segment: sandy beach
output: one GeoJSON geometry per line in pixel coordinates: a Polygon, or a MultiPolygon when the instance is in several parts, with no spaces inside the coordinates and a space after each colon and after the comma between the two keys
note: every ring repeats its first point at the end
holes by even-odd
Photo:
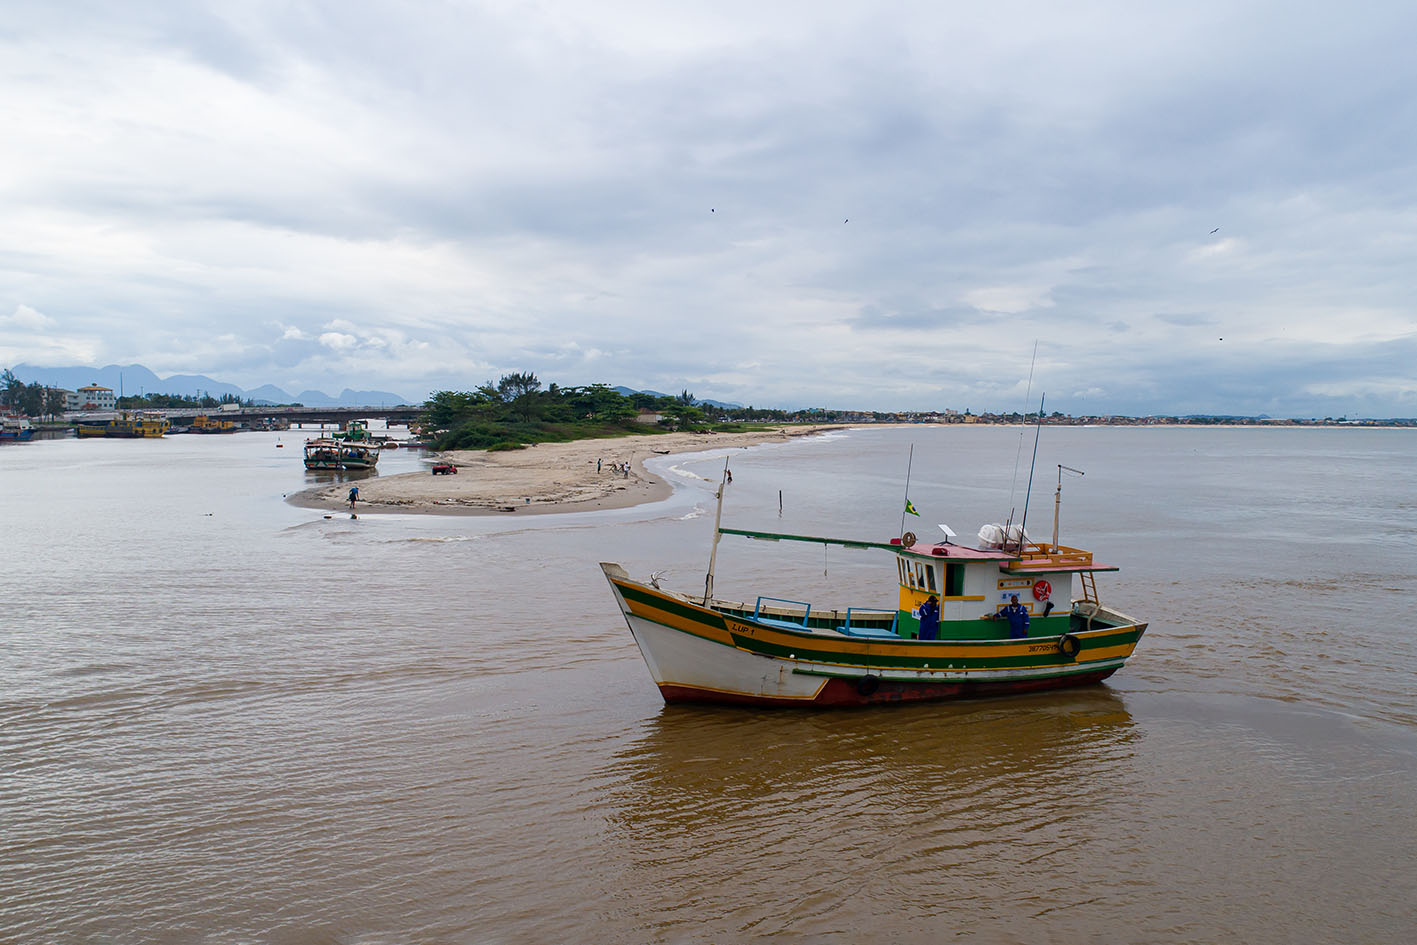
{"type": "MultiPolygon", "coordinates": [[[[539,444],[518,451],[452,451],[429,455],[429,470],[355,481],[359,488],[358,512],[495,515],[556,513],[621,508],[665,499],[673,492],[671,484],[645,470],[643,462],[654,456],[778,442],[842,427],[825,425],[791,426],[762,432],[705,434],[669,433],[539,444]],[[431,475],[432,461],[456,465],[458,472],[451,475],[431,475]],[[628,464],[628,471],[617,469],[617,464],[628,464]]],[[[347,509],[348,482],[340,481],[311,488],[290,496],[287,501],[300,506],[321,509],[347,509]]]]}

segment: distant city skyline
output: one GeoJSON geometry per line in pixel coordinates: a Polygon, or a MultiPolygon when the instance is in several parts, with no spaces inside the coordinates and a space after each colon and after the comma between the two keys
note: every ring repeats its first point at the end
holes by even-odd
{"type": "Polygon", "coordinates": [[[789,408],[1034,410],[1040,392],[1063,413],[1398,417],[1417,415],[1416,240],[1416,6],[1379,0],[1355,12],[1332,0],[1297,6],[1212,0],[1158,7],[1100,0],[1077,6],[835,2],[795,4],[566,2],[540,5],[394,3],[385,0],[237,6],[206,2],[97,5],[57,0],[14,5],[0,37],[0,105],[9,120],[0,148],[0,365],[145,364],[159,374],[210,374],[247,389],[338,390],[352,383],[416,400],[522,370],[568,386],[602,382],[789,408]]]}
{"type": "MultiPolygon", "coordinates": [[[[132,373],[139,381],[138,391],[127,390],[127,395],[160,394],[221,398],[228,395],[260,403],[281,404],[298,403],[308,406],[371,406],[422,405],[425,398],[408,398],[390,391],[342,389],[337,396],[309,388],[295,395],[269,384],[247,389],[204,375],[176,375],[161,379],[143,365],[109,365],[102,368],[81,367],[45,368],[19,364],[15,373],[21,381],[77,391],[92,382],[79,382],[82,377],[106,378],[110,383],[104,386],[121,396],[124,380],[113,381],[114,374],[132,373]]],[[[1038,404],[1026,409],[976,410],[968,406],[944,405],[886,410],[855,407],[827,407],[820,405],[787,406],[771,403],[743,404],[694,395],[695,403],[711,407],[748,408],[804,413],[821,410],[864,417],[869,415],[928,416],[973,415],[977,417],[1005,417],[1036,416],[1038,404]]],[[[1130,420],[1208,418],[1226,420],[1247,420],[1305,421],[1314,420],[1394,420],[1407,427],[1417,422],[1417,417],[1372,417],[1346,414],[1315,416],[1273,417],[1268,414],[1242,414],[1219,412],[1184,413],[1168,412],[1129,414],[1121,412],[1075,413],[1046,407],[1043,414],[1050,418],[1114,418],[1130,420]]],[[[662,397],[677,397],[676,393],[612,384],[608,385],[623,394],[644,393],[662,397]]],[[[477,385],[468,385],[460,390],[472,390],[477,385]]],[[[552,381],[543,381],[544,390],[552,381]]]]}

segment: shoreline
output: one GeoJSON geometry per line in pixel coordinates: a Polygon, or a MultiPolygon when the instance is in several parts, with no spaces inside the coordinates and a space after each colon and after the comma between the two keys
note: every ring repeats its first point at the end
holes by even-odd
{"type": "Polygon", "coordinates": [[[521,450],[502,451],[462,450],[428,454],[428,458],[457,467],[457,474],[433,476],[429,470],[317,485],[289,495],[285,501],[298,507],[327,511],[349,511],[346,497],[350,484],[360,489],[355,513],[383,513],[484,516],[553,514],[627,508],[670,498],[674,485],[645,469],[644,462],[652,457],[790,441],[796,438],[849,427],[840,423],[805,426],[788,426],[753,433],[647,434],[537,444],[521,450]]]}

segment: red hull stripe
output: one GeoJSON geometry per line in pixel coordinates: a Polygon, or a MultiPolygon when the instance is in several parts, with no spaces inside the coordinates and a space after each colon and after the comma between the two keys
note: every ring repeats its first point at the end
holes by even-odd
{"type": "Polygon", "coordinates": [[[829,680],[814,700],[784,699],[718,691],[668,684],[659,687],[665,703],[709,703],[751,705],[833,707],[955,700],[1044,691],[1095,684],[1109,677],[1118,667],[1110,667],[1099,671],[1065,676],[995,682],[987,681],[915,682],[881,681],[876,689],[868,695],[861,692],[857,681],[835,678],[829,680]]]}

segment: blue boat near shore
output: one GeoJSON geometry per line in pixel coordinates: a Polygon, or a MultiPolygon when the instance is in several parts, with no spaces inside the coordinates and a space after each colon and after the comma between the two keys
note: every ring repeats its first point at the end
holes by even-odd
{"type": "Polygon", "coordinates": [[[3,416],[0,420],[0,442],[21,442],[31,440],[34,434],[34,430],[27,419],[23,417],[3,416]]]}

